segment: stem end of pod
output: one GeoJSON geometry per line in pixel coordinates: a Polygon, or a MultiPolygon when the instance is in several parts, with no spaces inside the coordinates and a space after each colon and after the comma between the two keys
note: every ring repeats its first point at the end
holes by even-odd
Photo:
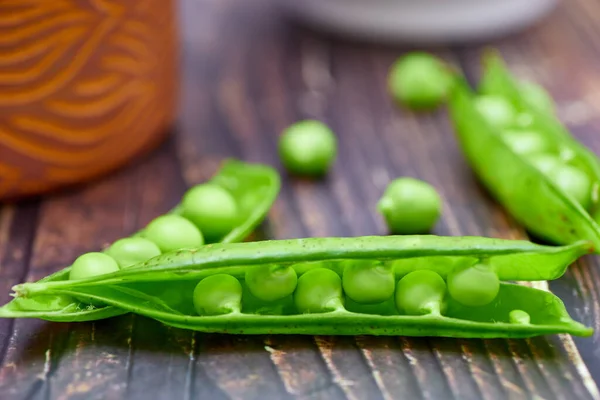
{"type": "Polygon", "coordinates": [[[24,287],[24,284],[19,284],[14,286],[10,289],[14,292],[10,295],[16,298],[19,297],[25,297],[27,293],[27,291],[24,287]]]}

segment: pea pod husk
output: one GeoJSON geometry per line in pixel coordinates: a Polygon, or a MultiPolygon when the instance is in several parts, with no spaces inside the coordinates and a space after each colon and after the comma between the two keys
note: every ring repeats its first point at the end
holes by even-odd
{"type": "MultiPolygon", "coordinates": [[[[543,246],[524,241],[469,237],[441,237],[429,235],[346,238],[316,238],[245,243],[208,245],[196,250],[185,250],[159,256],[145,263],[111,274],[79,281],[40,282],[17,285],[14,289],[18,296],[26,297],[67,295],[103,303],[155,319],[171,326],[208,332],[257,334],[264,333],[409,335],[467,337],[523,337],[554,333],[568,333],[587,337],[593,331],[570,318],[560,299],[550,293],[503,282],[498,297],[490,304],[479,307],[464,307],[450,299],[444,315],[407,316],[398,314],[393,305],[393,299],[375,305],[346,302],[345,308],[317,314],[300,314],[295,310],[293,300],[289,298],[274,302],[261,302],[244,292],[242,312],[216,316],[197,316],[191,307],[191,294],[197,282],[206,277],[218,274],[228,274],[242,281],[249,266],[274,264],[292,266],[299,276],[316,268],[328,268],[341,275],[348,260],[370,260],[377,263],[402,264],[395,270],[397,279],[411,271],[406,262],[414,260],[414,269],[430,269],[445,277],[459,264],[485,261],[501,280],[526,280],[530,281],[555,279],[563,275],[568,265],[592,249],[587,241],[560,247],[543,246]],[[509,314],[515,308],[531,314],[531,324],[510,324],[509,314]],[[183,297],[177,298],[164,294],[168,287],[183,297]]],[[[0,309],[0,317],[56,317],[60,312],[35,315],[0,309]]]]}
{"type": "Polygon", "coordinates": [[[531,120],[527,128],[539,133],[548,141],[569,154],[571,163],[586,172],[593,182],[591,197],[592,204],[589,212],[567,193],[558,188],[553,182],[531,164],[528,158],[515,152],[502,139],[498,130],[490,125],[476,109],[474,100],[475,94],[461,77],[457,79],[450,96],[449,105],[450,116],[461,148],[467,160],[481,181],[495,198],[523,225],[534,235],[556,244],[567,244],[582,240],[590,240],[594,245],[596,252],[600,251],[600,227],[592,216],[599,209],[600,161],[591,151],[576,141],[555,116],[541,112],[527,103],[519,93],[518,83],[512,76],[496,52],[490,51],[484,56],[484,75],[482,79],[481,89],[485,94],[499,96],[509,101],[520,112],[526,114],[531,120]]]}
{"type": "MultiPolygon", "coordinates": [[[[267,165],[249,163],[231,159],[224,162],[218,172],[209,181],[228,190],[237,201],[242,217],[238,225],[220,240],[220,243],[233,243],[242,241],[263,221],[279,192],[280,186],[280,179],[277,171],[267,165]]],[[[0,313],[12,313],[59,322],[90,321],[102,319],[127,313],[127,311],[116,307],[97,307],[72,299],[68,306],[57,309],[51,304],[40,302],[32,307],[30,304],[25,305],[18,297],[0,308],[0,313]]],[[[64,282],[69,280],[70,266],[40,280],[39,283],[64,282]]],[[[176,205],[169,213],[180,214],[180,206],[176,205]]],[[[134,235],[139,235],[143,234],[143,229],[134,235]]]]}
{"type": "Polygon", "coordinates": [[[168,326],[204,332],[236,334],[292,334],[325,335],[429,336],[465,338],[522,338],[553,334],[568,334],[589,338],[593,333],[593,329],[571,319],[561,300],[550,292],[509,283],[502,283],[498,297],[492,303],[476,309],[464,307],[454,302],[449,305],[445,316],[427,315],[418,316],[398,315],[393,313],[386,303],[376,307],[347,309],[315,314],[276,315],[265,313],[235,313],[216,316],[197,316],[166,310],[133,294],[123,292],[116,286],[93,286],[56,292],[72,295],[83,296],[127,309],[134,313],[155,319],[168,326]],[[529,325],[510,323],[510,312],[515,309],[523,309],[533,316],[529,325]]]}

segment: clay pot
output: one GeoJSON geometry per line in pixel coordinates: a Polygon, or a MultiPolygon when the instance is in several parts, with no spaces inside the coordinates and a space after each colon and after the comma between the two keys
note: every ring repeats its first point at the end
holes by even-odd
{"type": "Polygon", "coordinates": [[[0,199],[36,194],[67,185],[88,180],[113,170],[158,144],[165,136],[174,117],[177,92],[177,28],[175,0],[47,0],[27,1],[12,0],[0,2],[0,199]]]}

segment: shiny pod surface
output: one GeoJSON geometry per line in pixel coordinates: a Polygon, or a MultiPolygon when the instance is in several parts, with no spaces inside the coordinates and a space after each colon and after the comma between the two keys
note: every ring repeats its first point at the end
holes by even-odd
{"type": "MultiPolygon", "coordinates": [[[[548,280],[560,277],[570,263],[591,249],[588,241],[561,247],[540,246],[529,242],[473,237],[440,237],[428,235],[348,238],[319,238],[208,245],[196,250],[184,250],[159,256],[142,264],[110,274],[79,281],[42,282],[17,285],[14,289],[18,295],[31,300],[43,295],[47,302],[54,296],[72,296],[95,304],[99,302],[158,320],[168,325],[208,332],[259,334],[266,333],[409,335],[465,337],[523,337],[554,333],[568,333],[587,337],[593,331],[572,320],[559,299],[550,293],[509,283],[501,283],[497,292],[482,305],[464,305],[446,293],[445,281],[454,271],[484,264],[501,280],[548,280]],[[433,290],[443,291],[438,295],[427,295],[428,301],[440,301],[439,307],[411,306],[411,314],[434,309],[442,312],[408,315],[398,308],[404,290],[410,290],[412,278],[401,285],[397,281],[423,270],[437,276],[433,290]],[[215,306],[210,309],[230,310],[218,315],[201,313],[209,306],[194,307],[194,290],[216,276],[237,278],[241,285],[224,284],[233,292],[223,293],[219,287],[212,296],[217,299],[239,299],[239,305],[215,306]],[[256,296],[261,290],[272,291],[272,285],[268,271],[278,275],[288,265],[299,279],[288,279],[287,290],[267,301],[268,296],[256,296]],[[381,297],[375,296],[376,286],[367,281],[374,279],[388,282],[386,271],[393,272],[396,294],[383,284],[381,297]],[[250,267],[277,265],[263,270],[260,277],[254,277],[251,291],[244,280],[250,267]],[[530,315],[530,324],[514,323],[510,313],[518,309],[530,315]],[[354,294],[349,298],[343,287],[350,287],[354,294]],[[368,294],[360,296],[361,280],[368,294]],[[343,278],[347,270],[352,276],[343,278]]],[[[45,318],[60,315],[61,311],[34,314],[2,309],[0,317],[30,317],[45,318]]]]}

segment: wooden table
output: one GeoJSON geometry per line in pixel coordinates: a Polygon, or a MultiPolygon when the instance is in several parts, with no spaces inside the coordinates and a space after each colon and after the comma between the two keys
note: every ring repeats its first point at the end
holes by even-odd
{"type": "MultiPolygon", "coordinates": [[[[286,23],[265,0],[190,0],[182,2],[183,50],[181,114],[171,139],[153,154],[104,179],[54,195],[0,208],[0,290],[2,303],[9,300],[10,287],[20,281],[35,280],[70,263],[80,253],[95,250],[138,229],[176,203],[186,188],[211,176],[222,159],[230,156],[275,165],[282,171],[276,152],[277,136],[284,127],[300,118],[313,117],[327,121],[339,136],[339,159],[328,179],[317,183],[291,179],[283,174],[283,189],[266,225],[267,237],[280,238],[338,235],[352,236],[387,233],[374,207],[388,180],[403,175],[419,177],[438,187],[445,200],[444,215],[434,233],[445,235],[481,235],[506,238],[525,238],[525,233],[479,186],[458,150],[445,111],[418,115],[396,109],[386,93],[386,71],[394,59],[407,49],[359,44],[328,37],[286,23]]],[[[586,399],[599,398],[600,352],[595,338],[546,337],[527,340],[465,340],[388,337],[234,336],[203,334],[168,328],[146,318],[129,315],[95,323],[61,324],[30,320],[0,320],[0,399],[273,399],[277,398],[326,399],[586,399]]],[[[543,83],[557,99],[560,115],[577,137],[600,154],[600,2],[589,0],[566,0],[552,16],[530,31],[495,43],[517,75],[543,83]]],[[[600,258],[589,257],[574,265],[564,277],[549,287],[564,300],[575,319],[600,329],[600,258]]],[[[479,46],[434,49],[437,54],[465,70],[472,79],[478,75],[479,46]]]]}

